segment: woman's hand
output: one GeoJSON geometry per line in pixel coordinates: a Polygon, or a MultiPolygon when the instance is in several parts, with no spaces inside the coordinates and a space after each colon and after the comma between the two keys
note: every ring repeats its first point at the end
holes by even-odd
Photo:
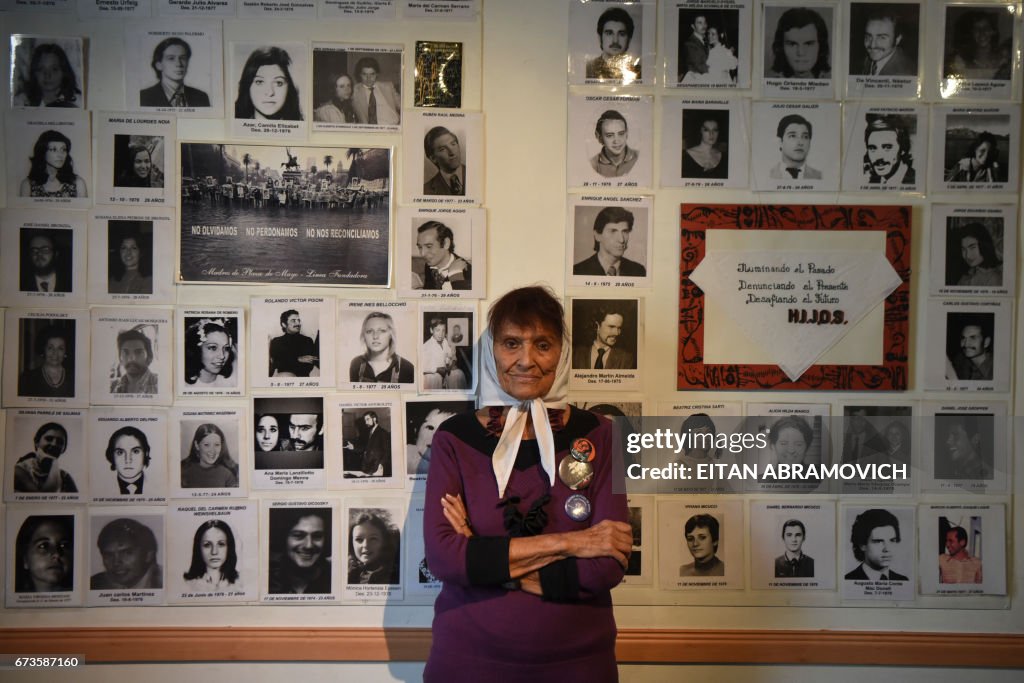
{"type": "Polygon", "coordinates": [[[575,557],[585,558],[612,557],[625,568],[628,564],[628,560],[632,545],[632,532],[629,523],[610,520],[606,519],[595,525],[586,529],[567,533],[565,535],[569,550],[568,554],[575,557]]]}
{"type": "Polygon", "coordinates": [[[469,538],[474,535],[471,526],[467,511],[459,493],[454,496],[450,494],[446,494],[441,500],[441,504],[444,515],[456,532],[469,538]]]}

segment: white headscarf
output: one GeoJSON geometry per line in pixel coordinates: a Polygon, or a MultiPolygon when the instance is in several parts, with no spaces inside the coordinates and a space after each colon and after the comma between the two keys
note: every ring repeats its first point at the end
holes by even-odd
{"type": "Polygon", "coordinates": [[[481,377],[479,385],[478,407],[501,405],[511,406],[492,459],[492,465],[498,488],[499,498],[503,498],[526,427],[528,415],[532,417],[533,428],[539,445],[541,465],[550,478],[550,485],[554,485],[556,472],[554,439],[547,413],[548,408],[565,409],[567,405],[566,399],[570,369],[570,345],[568,339],[563,338],[561,351],[554,382],[546,395],[532,400],[521,401],[506,393],[500,385],[493,348],[494,340],[488,327],[478,340],[478,353],[481,360],[481,377]]]}

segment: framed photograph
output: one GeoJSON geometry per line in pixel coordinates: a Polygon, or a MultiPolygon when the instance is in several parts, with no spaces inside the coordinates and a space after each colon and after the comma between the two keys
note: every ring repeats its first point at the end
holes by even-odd
{"type": "Polygon", "coordinates": [[[69,409],[11,409],[6,412],[5,467],[7,474],[5,478],[4,499],[9,502],[78,502],[88,500],[87,450],[85,411],[69,409]]]}
{"type": "Polygon", "coordinates": [[[921,51],[924,41],[920,2],[851,2],[849,6],[847,18],[844,24],[849,29],[846,89],[848,98],[880,97],[917,98],[921,90],[921,51]]]}
{"type": "Polygon", "coordinates": [[[89,214],[89,272],[88,297],[90,302],[109,304],[129,303],[170,304],[174,302],[173,275],[174,261],[156,256],[173,253],[176,227],[172,208],[156,207],[150,208],[114,207],[97,209],[89,214]]]}
{"type": "Polygon", "coordinates": [[[6,117],[7,204],[12,207],[64,208],[87,208],[90,204],[93,190],[89,113],[74,109],[20,109],[9,112],[6,117]]]}
{"type": "Polygon", "coordinates": [[[486,274],[486,211],[482,208],[460,208],[442,209],[401,207],[397,212],[398,229],[396,258],[399,265],[396,277],[399,297],[430,299],[434,298],[457,299],[483,298],[485,294],[486,274]]]}
{"type": "Polygon", "coordinates": [[[473,347],[477,336],[475,307],[456,307],[424,305],[420,309],[420,342],[418,362],[418,390],[425,393],[440,392],[456,392],[469,393],[475,391],[477,376],[477,360],[473,347]]]}
{"type": "Polygon", "coordinates": [[[82,548],[85,542],[83,515],[81,508],[61,506],[12,506],[7,509],[5,534],[7,539],[5,607],[10,608],[74,607],[82,604],[82,548]]]}
{"type": "Polygon", "coordinates": [[[222,504],[189,502],[172,505],[168,513],[168,602],[183,604],[239,603],[256,600],[258,593],[258,548],[257,503],[252,501],[226,506],[222,504]]]}
{"type": "Polygon", "coordinates": [[[1019,152],[1020,108],[1012,105],[995,107],[933,107],[932,149],[937,152],[931,155],[932,191],[958,191],[969,190],[992,191],[1015,191],[1019,181],[1019,152]]]}
{"type": "Polygon", "coordinates": [[[907,387],[910,302],[910,211],[908,207],[820,205],[816,206],[726,205],[682,204],[681,209],[681,252],[677,388],[726,390],[783,389],[820,390],[903,390],[907,387]],[[696,269],[709,267],[706,278],[696,269]],[[810,281],[811,290],[801,289],[810,281]]]}
{"type": "Polygon", "coordinates": [[[173,117],[157,115],[135,115],[131,117],[118,114],[94,114],[94,137],[97,160],[96,201],[103,204],[125,204],[132,203],[173,206],[176,198],[177,145],[175,140],[177,125],[173,117]]]}
{"type": "Polygon", "coordinates": [[[569,5],[569,84],[650,85],[654,83],[655,31],[657,3],[646,0],[639,2],[624,2],[616,0],[603,0],[589,1],[573,0],[569,5]]]}
{"type": "Polygon", "coordinates": [[[765,435],[766,447],[749,449],[745,455],[747,464],[756,465],[757,479],[745,479],[747,490],[756,492],[797,494],[818,493],[829,493],[832,487],[828,479],[788,476],[785,467],[815,467],[832,464],[829,429],[829,404],[805,403],[748,403],[744,432],[765,435]]]}
{"type": "Polygon", "coordinates": [[[309,388],[330,387],[335,385],[335,353],[321,353],[321,348],[330,349],[334,348],[335,320],[335,303],[333,298],[315,297],[254,297],[250,303],[251,324],[250,329],[251,386],[261,388],[309,388]]]}
{"type": "Polygon", "coordinates": [[[749,89],[752,56],[751,47],[752,2],[748,0],[722,0],[707,2],[687,0],[662,3],[665,50],[665,86],[670,87],[731,89],[749,89]]]}
{"type": "Polygon", "coordinates": [[[79,212],[10,209],[0,212],[0,234],[6,246],[0,257],[3,270],[0,280],[0,288],[7,306],[39,307],[80,307],[84,305],[86,264],[85,222],[79,212]]]}
{"type": "Polygon", "coordinates": [[[738,589],[744,586],[743,552],[744,518],[742,501],[714,502],[696,502],[692,499],[677,498],[657,500],[658,556],[659,588],[663,590],[698,589],[738,589]]]}
{"type": "Polygon", "coordinates": [[[836,566],[835,505],[830,502],[787,501],[787,503],[752,501],[750,505],[750,529],[751,547],[750,568],[752,588],[766,590],[836,590],[836,566]]]}
{"type": "Polygon", "coordinates": [[[966,301],[932,299],[928,302],[927,333],[932,342],[926,347],[926,363],[923,387],[927,390],[965,391],[1009,391],[1013,366],[1012,339],[1012,300],[966,301]]]}
{"type": "Polygon", "coordinates": [[[430,570],[426,560],[423,531],[423,519],[425,503],[422,497],[413,497],[410,501],[404,529],[406,534],[404,586],[406,604],[433,604],[442,587],[442,583],[430,570]]]}
{"type": "Polygon", "coordinates": [[[904,107],[868,107],[846,108],[843,176],[842,185],[845,191],[923,193],[926,187],[928,110],[926,106],[904,107]]]}
{"type": "Polygon", "coordinates": [[[3,402],[5,406],[48,406],[87,407],[89,403],[90,334],[88,312],[83,310],[8,309],[5,313],[3,369],[3,402]]]}
{"type": "Polygon", "coordinates": [[[260,542],[261,560],[261,601],[265,603],[309,604],[335,601],[340,590],[337,575],[340,561],[334,550],[339,548],[338,502],[321,499],[262,501],[260,528],[264,535],[260,542]]]}
{"type": "Polygon", "coordinates": [[[958,596],[1007,595],[1006,508],[1002,504],[977,505],[934,504],[921,506],[919,510],[921,574],[921,593],[927,595],[958,596]],[[991,539],[983,544],[982,539],[991,539]]]}
{"type": "Polygon", "coordinates": [[[309,120],[308,95],[300,95],[300,87],[310,82],[310,69],[307,43],[301,42],[282,42],[276,45],[248,42],[228,43],[229,63],[226,92],[233,102],[233,111],[229,103],[230,134],[234,137],[250,138],[305,139],[309,120]]]}
{"type": "Polygon", "coordinates": [[[179,256],[179,281],[254,284],[356,285],[363,287],[387,287],[390,262],[391,149],[387,148],[287,147],[273,145],[181,143],[181,232],[179,256]]]}
{"type": "Polygon", "coordinates": [[[832,99],[835,91],[833,77],[836,52],[836,24],[838,9],[834,4],[782,5],[766,4],[762,6],[763,17],[762,56],[763,64],[762,97],[806,99],[810,98],[832,99]]]}
{"type": "Polygon", "coordinates": [[[663,402],[658,412],[659,417],[648,423],[649,418],[644,419],[643,432],[656,426],[668,428],[677,433],[689,435],[689,441],[681,447],[643,452],[638,459],[642,466],[662,467],[678,464],[688,478],[649,480],[627,480],[627,489],[642,487],[646,493],[681,493],[704,494],[743,493],[744,479],[728,476],[734,466],[743,466],[745,450],[739,442],[735,447],[729,446],[733,434],[740,433],[745,425],[741,402],[663,402]],[[657,456],[654,463],[648,454],[657,456]]]}
{"type": "Polygon", "coordinates": [[[949,2],[942,5],[942,63],[939,92],[943,98],[1009,99],[1013,96],[1017,53],[1019,49],[1019,22],[1010,5],[949,2]]]}
{"type": "MultiPolygon", "coordinates": [[[[152,21],[127,24],[125,28],[125,83],[127,110],[170,113],[179,118],[220,118],[224,116],[223,47],[221,23],[217,21],[187,21],[163,18],[156,26],[152,21]]],[[[175,8],[184,8],[181,2],[174,2],[175,8]]],[[[233,0],[216,6],[231,6],[233,0]]],[[[161,16],[168,16],[165,8],[161,8],[161,16]]],[[[197,8],[190,11],[193,16],[197,8]]]]}
{"type": "Polygon", "coordinates": [[[481,204],[484,198],[483,167],[483,115],[479,113],[428,110],[408,112],[403,134],[403,147],[407,151],[403,165],[404,193],[407,201],[419,203],[435,203],[473,205],[481,204]],[[422,148],[424,153],[421,158],[417,151],[422,148]]]}
{"type": "Polygon", "coordinates": [[[170,405],[172,394],[171,370],[174,344],[170,309],[132,307],[128,308],[93,308],[91,312],[91,335],[93,342],[91,403],[101,405],[170,405]]]}
{"type": "Polygon", "coordinates": [[[161,505],[166,503],[168,491],[167,412],[164,408],[92,408],[89,414],[90,468],[90,490],[92,503],[120,505],[161,505]]]}
{"type": "Polygon", "coordinates": [[[652,187],[653,129],[653,98],[648,96],[577,95],[569,94],[568,114],[567,183],[569,187],[607,188],[652,187]]]}
{"type": "Polygon", "coordinates": [[[415,305],[407,302],[385,301],[339,301],[338,328],[346,331],[338,341],[339,387],[346,390],[375,391],[414,389],[416,384],[416,334],[417,326],[415,305]]]}
{"type": "Polygon", "coordinates": [[[767,102],[754,102],[752,117],[752,130],[757,131],[751,143],[752,187],[753,191],[838,191],[840,178],[840,105],[829,102],[793,104],[767,102]]]}
{"type": "Polygon", "coordinates": [[[613,387],[624,390],[638,389],[641,366],[638,353],[643,339],[642,322],[642,299],[596,299],[574,298],[569,301],[572,337],[575,342],[572,349],[570,383],[572,389],[608,390],[613,387]]]}
{"type": "Polygon", "coordinates": [[[942,403],[927,403],[923,404],[922,439],[922,453],[926,454],[921,465],[923,473],[921,490],[949,493],[995,494],[1004,493],[1007,489],[1010,461],[1007,455],[1011,425],[1005,402],[995,401],[972,403],[947,401],[942,403]]]}
{"type": "Polygon", "coordinates": [[[311,395],[299,396],[256,396],[252,398],[253,454],[253,469],[250,478],[252,488],[276,490],[295,489],[317,490],[327,488],[324,461],[325,449],[334,452],[327,440],[323,397],[311,395]]]}
{"type": "Polygon", "coordinates": [[[462,107],[462,50],[463,46],[461,42],[427,41],[416,40],[415,44],[414,61],[414,86],[413,103],[415,107],[430,107],[448,109],[458,109],[462,107]]]}
{"type": "Polygon", "coordinates": [[[403,596],[402,569],[402,530],[404,526],[406,501],[402,499],[369,499],[347,498],[342,518],[346,523],[346,550],[344,598],[366,602],[382,602],[388,600],[401,600],[403,596]]]}
{"type": "Polygon", "coordinates": [[[403,82],[403,46],[374,46],[328,43],[313,43],[313,132],[347,130],[393,132],[400,130],[402,105],[401,87],[403,82]]]}
{"type": "Polygon", "coordinates": [[[748,186],[750,161],[748,157],[749,143],[747,125],[750,115],[745,103],[732,100],[688,100],[678,101],[663,99],[662,104],[662,142],[660,184],[666,187],[715,188],[744,188],[748,186]]]}
{"type": "Polygon", "coordinates": [[[166,507],[112,508],[90,507],[88,511],[89,524],[88,541],[83,550],[83,555],[88,554],[88,566],[89,580],[87,598],[87,606],[124,607],[153,606],[163,605],[165,597],[165,571],[167,556],[165,525],[166,507]],[[135,561],[125,561],[125,556],[130,557],[135,561]]]}
{"type": "Polygon", "coordinates": [[[937,204],[932,207],[931,260],[929,277],[931,294],[951,296],[1008,296],[1013,294],[1016,270],[1016,236],[1017,214],[1015,204],[981,205],[949,205],[937,204]]]}
{"type": "Polygon", "coordinates": [[[340,452],[334,451],[329,454],[330,470],[330,485],[331,489],[354,490],[405,488],[401,444],[401,419],[398,399],[356,401],[344,398],[333,398],[327,400],[327,414],[328,430],[333,434],[340,434],[340,452]]]}
{"type": "Polygon", "coordinates": [[[85,56],[87,48],[87,39],[80,37],[62,37],[42,35],[12,34],[10,38],[10,78],[11,108],[27,108],[44,107],[84,109],[86,104],[85,89],[85,56]]]}
{"type": "Polygon", "coordinates": [[[205,396],[241,396],[245,395],[246,358],[247,342],[244,338],[245,325],[243,308],[216,308],[188,307],[177,309],[175,327],[178,340],[176,395],[182,397],[205,396]]]}
{"type": "Polygon", "coordinates": [[[243,498],[249,492],[243,473],[248,471],[249,446],[246,440],[249,433],[244,408],[225,406],[215,407],[176,407],[171,414],[169,450],[169,477],[172,498],[243,498]]]}
{"type": "Polygon", "coordinates": [[[916,511],[913,506],[891,505],[880,506],[862,505],[840,505],[839,539],[850,539],[846,544],[840,544],[839,571],[841,576],[840,595],[843,600],[899,602],[912,601],[915,595],[916,573],[915,557],[916,511]]]}
{"type": "Polygon", "coordinates": [[[601,287],[649,287],[652,281],[647,267],[653,263],[653,196],[611,196],[583,197],[568,195],[566,262],[567,281],[570,286],[601,287]]]}
{"type": "Polygon", "coordinates": [[[831,420],[834,454],[833,461],[840,464],[889,466],[904,469],[906,477],[883,480],[866,477],[843,478],[836,483],[841,494],[885,495],[913,495],[914,482],[919,471],[916,453],[920,452],[920,436],[917,429],[920,420],[915,420],[915,410],[913,404],[880,404],[859,401],[842,405],[842,415],[831,420]]]}
{"type": "Polygon", "coordinates": [[[405,431],[405,460],[408,488],[422,492],[430,466],[432,441],[438,427],[448,418],[475,410],[475,400],[435,399],[410,399],[406,398],[403,403],[403,411],[405,431]]]}

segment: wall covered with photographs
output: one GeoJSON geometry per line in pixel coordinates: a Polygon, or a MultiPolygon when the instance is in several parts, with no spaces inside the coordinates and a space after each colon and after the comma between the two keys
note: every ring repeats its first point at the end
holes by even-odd
{"type": "Polygon", "coordinates": [[[217,604],[218,622],[294,625],[428,625],[438,584],[423,560],[421,526],[430,437],[444,418],[470,408],[479,370],[473,347],[489,302],[513,286],[547,281],[564,298],[573,336],[571,401],[607,415],[672,417],[666,426],[726,432],[791,431],[800,452],[686,453],[680,464],[744,465],[789,457],[805,463],[900,463],[914,472],[911,481],[880,487],[864,481],[819,486],[747,481],[630,489],[634,560],[615,596],[620,627],[878,628],[943,630],[938,608],[966,608],[957,630],[1021,631],[1012,578],[1021,571],[1012,416],[1019,415],[1017,347],[1020,108],[1019,6],[988,2],[925,3],[700,1],[484,2],[342,2],[106,3],[5,2],[4,208],[0,216],[3,366],[4,623],[44,625],[209,623],[209,610],[180,607],[217,604]],[[858,310],[843,335],[770,328],[775,305],[728,300],[741,279],[783,291],[795,278],[736,277],[736,259],[779,268],[802,250],[800,260],[848,267],[814,274],[827,296],[811,310],[858,310]],[[864,526],[896,530],[885,582],[849,538],[864,526]],[[28,549],[42,539],[63,549],[61,566],[34,573],[28,549]],[[367,554],[364,536],[379,535],[384,550],[367,554]],[[649,605],[675,605],[651,623],[649,605]]]}

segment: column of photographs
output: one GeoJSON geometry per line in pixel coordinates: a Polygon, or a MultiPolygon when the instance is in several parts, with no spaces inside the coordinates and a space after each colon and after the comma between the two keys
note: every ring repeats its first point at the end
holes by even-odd
{"type": "MultiPolygon", "coordinates": [[[[906,481],[878,483],[861,476],[841,482],[701,481],[689,486],[629,487],[635,550],[624,583],[667,590],[696,588],[825,589],[829,594],[801,592],[796,604],[828,604],[833,601],[913,602],[916,595],[1006,595],[1005,503],[1008,499],[1010,422],[1007,418],[1016,260],[1020,77],[1018,16],[1006,4],[945,2],[931,14],[922,2],[793,2],[743,0],[635,2],[569,0],[567,187],[567,286],[581,288],[650,286],[651,198],[635,195],[604,196],[603,189],[653,189],[652,165],[660,169],[659,188],[766,192],[890,193],[897,202],[921,205],[930,220],[926,338],[947,340],[927,347],[920,387],[928,391],[994,391],[1001,400],[964,403],[948,394],[933,401],[845,402],[831,419],[832,404],[755,404],[725,403],[663,404],[657,414],[680,417],[664,427],[713,434],[773,432],[779,441],[738,455],[720,447],[664,454],[658,465],[725,467],[782,463],[908,466],[906,481]],[[746,522],[743,501],[655,498],[652,494],[827,493],[827,500],[749,501],[746,522]],[[887,532],[885,558],[864,554],[883,536],[875,528],[887,532]],[[925,51],[925,25],[939,29],[930,54],[925,51]],[[662,19],[662,53],[655,55],[655,18],[662,19]],[[956,203],[968,193],[986,192],[973,204],[956,203]],[[992,539],[981,553],[982,526],[992,539]],[[800,546],[820,556],[818,568],[800,546]],[[654,131],[657,98],[661,127],[654,131]]],[[[574,339],[590,343],[573,348],[574,390],[631,389],[635,376],[608,370],[635,369],[636,301],[572,298],[574,339]]],[[[641,401],[599,399],[578,405],[629,419],[640,432],[641,401]]],[[[683,605],[706,600],[691,594],[673,600],[683,605]]],[[[618,598],[647,603],[647,592],[618,598]]],[[[730,601],[728,594],[715,594],[710,602],[730,601]]],[[[792,591],[775,593],[792,605],[792,591]]],[[[999,599],[970,606],[1001,606],[999,599]]]]}
{"type": "MultiPolygon", "coordinates": [[[[9,208],[0,212],[4,306],[3,402],[6,412],[4,495],[8,536],[6,606],[119,606],[202,603],[431,602],[440,585],[427,568],[422,543],[423,490],[434,431],[448,417],[475,407],[477,300],[486,296],[486,217],[483,202],[483,125],[481,113],[462,110],[463,42],[418,40],[412,45],[310,42],[223,42],[220,22],[175,19],[124,23],[125,112],[95,112],[86,108],[89,38],[14,33],[11,37],[11,110],[6,121],[9,208]],[[265,293],[237,306],[181,304],[178,284],[261,284],[265,293]],[[225,143],[177,141],[178,118],[225,119],[225,143]],[[399,299],[365,299],[365,292],[285,294],[291,284],[389,289],[394,266],[399,299]],[[410,152],[403,173],[407,205],[394,209],[393,146],[399,137],[410,152]],[[320,133],[381,133],[381,146],[317,145],[320,133]],[[410,48],[414,78],[404,79],[410,48]]],[[[478,9],[456,18],[479,20],[478,9]]]]}

